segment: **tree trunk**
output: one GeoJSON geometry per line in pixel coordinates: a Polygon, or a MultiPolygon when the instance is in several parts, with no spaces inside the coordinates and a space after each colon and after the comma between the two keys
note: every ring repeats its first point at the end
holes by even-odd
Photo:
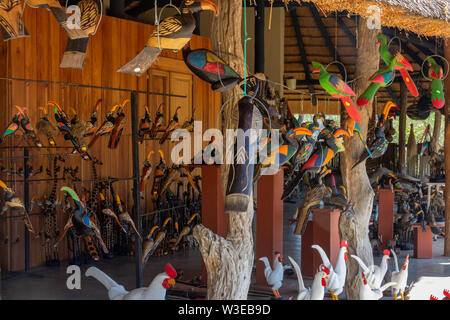
{"type": "MultiPolygon", "coordinates": [[[[445,233],[444,252],[444,256],[450,256],[450,102],[448,97],[450,92],[450,80],[448,76],[445,83],[446,91],[446,97],[447,95],[445,110],[445,140],[444,144],[445,154],[445,181],[446,185],[445,190],[445,233]]],[[[450,60],[450,38],[447,38],[445,42],[445,56],[447,60],[450,60]]]]}
{"type": "MultiPolygon", "coordinates": [[[[348,247],[349,253],[359,256],[366,264],[373,264],[373,257],[368,234],[368,227],[373,204],[374,194],[366,170],[365,163],[358,166],[354,170],[350,170],[354,163],[358,160],[364,149],[363,145],[357,134],[349,139],[346,139],[344,146],[346,151],[341,153],[341,171],[344,183],[347,189],[349,198],[354,206],[353,208],[342,213],[339,222],[339,229],[341,238],[348,240],[348,247]]],[[[379,64],[379,57],[378,50],[376,45],[378,30],[369,30],[366,26],[366,20],[361,18],[358,25],[359,45],[357,49],[357,55],[354,91],[358,97],[369,85],[368,79],[373,73],[377,71],[379,64]]],[[[352,300],[359,299],[359,285],[360,277],[358,274],[359,266],[355,259],[349,258],[347,266],[347,276],[346,287],[347,299],[352,300]]],[[[359,124],[364,136],[367,137],[367,133],[369,118],[372,113],[373,103],[360,109],[362,120],[359,124]]]]}
{"type": "MultiPolygon", "coordinates": [[[[231,208],[237,198],[225,196],[225,214],[227,214],[228,228],[227,238],[220,237],[204,226],[200,224],[193,229],[193,235],[198,241],[201,253],[207,269],[207,296],[209,300],[246,300],[251,281],[251,276],[254,260],[252,228],[253,213],[253,196],[251,190],[248,196],[240,198],[241,204],[245,204],[246,210],[242,211],[231,208]]],[[[244,78],[245,70],[242,44],[241,25],[243,9],[241,0],[217,0],[219,7],[219,16],[213,19],[212,28],[212,45],[216,53],[222,58],[239,74],[244,78]]],[[[225,104],[222,115],[222,130],[225,134],[225,129],[236,129],[240,122],[237,104],[240,97],[236,95],[242,91],[238,87],[231,91],[223,94],[222,99],[225,104]]],[[[223,192],[228,193],[228,173],[230,166],[223,164],[222,168],[223,192]]],[[[247,177],[251,189],[253,177],[247,177]]]]}
{"type": "Polygon", "coordinates": [[[432,152],[436,152],[436,154],[439,150],[439,140],[441,132],[442,113],[441,113],[439,109],[438,111],[434,112],[435,116],[435,120],[434,124],[433,133],[430,145],[432,152]]]}
{"type": "Polygon", "coordinates": [[[400,85],[400,106],[399,129],[399,146],[398,144],[399,151],[399,155],[398,170],[401,175],[406,175],[406,156],[405,158],[406,150],[406,130],[407,104],[407,88],[403,80],[400,85]]]}

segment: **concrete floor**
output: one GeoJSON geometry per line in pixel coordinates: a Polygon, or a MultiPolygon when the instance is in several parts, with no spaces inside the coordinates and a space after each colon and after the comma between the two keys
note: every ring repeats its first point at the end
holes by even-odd
{"type": "MultiPolygon", "coordinates": [[[[16,299],[67,299],[72,300],[87,299],[91,300],[108,299],[105,288],[95,279],[85,277],[84,272],[90,266],[82,265],[81,289],[69,290],[66,285],[67,276],[66,272],[67,262],[60,267],[46,267],[31,270],[28,274],[9,275],[9,278],[2,281],[2,296],[3,300],[16,299]]],[[[195,248],[184,252],[178,252],[162,257],[155,257],[150,260],[144,269],[144,285],[148,285],[156,274],[162,272],[165,264],[169,261],[176,269],[182,269],[184,273],[182,281],[188,281],[201,274],[201,257],[199,249],[195,248]]],[[[410,259],[408,283],[420,276],[450,276],[450,258],[443,257],[443,239],[438,239],[433,245],[433,259],[410,259]]],[[[135,288],[135,266],[133,257],[124,256],[94,264],[129,290],[135,288]]],[[[283,254],[286,258],[284,263],[288,263],[287,256],[295,257],[299,261],[300,253],[300,237],[293,234],[294,225],[289,225],[288,220],[295,210],[295,205],[286,203],[284,213],[284,247],[283,254]]],[[[296,279],[286,276],[280,291],[283,297],[287,298],[291,296],[296,297],[298,285],[296,279]]],[[[400,265],[407,253],[412,255],[412,251],[402,251],[399,257],[400,265]]],[[[250,299],[270,299],[270,297],[263,297],[249,294],[250,299]]],[[[304,279],[306,287],[311,284],[311,279],[304,279]]],[[[374,257],[375,263],[379,263],[381,257],[374,257]]],[[[394,266],[391,258],[390,269],[394,266]]],[[[256,291],[264,288],[254,287],[256,291]]],[[[390,296],[382,299],[392,299],[390,296]]],[[[270,288],[264,289],[270,292],[270,288]]],[[[262,263],[258,261],[254,263],[262,263]]]]}

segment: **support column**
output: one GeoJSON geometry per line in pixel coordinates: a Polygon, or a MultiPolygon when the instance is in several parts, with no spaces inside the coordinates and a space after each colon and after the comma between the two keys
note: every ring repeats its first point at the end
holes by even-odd
{"type": "Polygon", "coordinates": [[[255,59],[255,73],[264,73],[264,65],[265,61],[264,50],[264,40],[265,24],[264,20],[265,6],[265,0],[256,0],[255,15],[255,53],[254,51],[255,59]]]}
{"type": "Polygon", "coordinates": [[[256,284],[266,286],[267,282],[264,275],[264,264],[258,258],[266,256],[272,264],[275,251],[282,252],[283,248],[283,202],[281,198],[283,190],[284,174],[282,169],[273,175],[264,175],[259,178],[257,188],[257,198],[256,253],[256,284]]]}
{"type": "Polygon", "coordinates": [[[388,241],[393,239],[393,233],[394,211],[394,193],[389,189],[378,189],[379,196],[378,215],[378,234],[382,236],[382,240],[381,249],[384,250],[387,242],[388,241]]]}
{"type": "Polygon", "coordinates": [[[433,257],[432,253],[433,235],[430,226],[426,226],[426,232],[422,232],[422,226],[420,225],[413,226],[414,230],[414,253],[413,257],[417,259],[430,259],[433,257]]]}
{"type": "MultiPolygon", "coordinates": [[[[449,95],[450,91],[450,80],[448,76],[445,85],[446,100],[445,113],[445,138],[444,142],[445,156],[445,182],[446,184],[444,196],[445,200],[445,227],[444,256],[450,257],[450,111],[450,99],[449,95]]],[[[447,38],[445,42],[445,56],[447,60],[450,60],[450,38],[447,38]]]]}
{"type": "Polygon", "coordinates": [[[399,130],[399,154],[398,169],[401,174],[406,174],[406,131],[407,105],[407,99],[408,91],[405,83],[401,80],[400,87],[400,107],[399,130]]]}
{"type": "MultiPolygon", "coordinates": [[[[139,190],[139,163],[138,130],[138,94],[135,92],[131,92],[131,117],[132,141],[133,188],[132,190],[133,200],[133,216],[135,224],[139,234],[142,234],[142,221],[139,190]]],[[[143,276],[142,253],[142,242],[140,238],[136,236],[135,245],[135,257],[136,279],[136,287],[138,288],[143,287],[143,276]]]]}
{"type": "Polygon", "coordinates": [[[301,240],[301,271],[303,276],[308,277],[313,277],[317,271],[319,265],[323,263],[319,253],[314,249],[310,247],[315,244],[320,246],[325,252],[333,265],[335,265],[340,247],[339,225],[340,209],[320,208],[311,209],[313,220],[309,222],[301,240]]]}
{"type": "MultiPolygon", "coordinates": [[[[202,224],[218,235],[226,238],[227,230],[227,226],[226,217],[224,211],[224,201],[222,185],[221,166],[217,165],[201,165],[202,173],[202,189],[203,193],[202,198],[202,224]]],[[[206,284],[207,282],[207,273],[205,265],[202,259],[202,282],[206,284]]]]}

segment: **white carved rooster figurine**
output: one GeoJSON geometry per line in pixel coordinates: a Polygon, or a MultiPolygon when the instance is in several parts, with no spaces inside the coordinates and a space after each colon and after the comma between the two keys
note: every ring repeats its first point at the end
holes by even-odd
{"type": "Polygon", "coordinates": [[[384,290],[385,290],[389,287],[395,285],[395,282],[390,282],[384,285],[380,288],[372,289],[369,284],[365,276],[364,272],[361,273],[362,279],[360,283],[360,300],[378,300],[382,298],[384,290]]]}
{"type": "Polygon", "coordinates": [[[394,251],[391,249],[392,254],[393,254],[395,266],[395,271],[392,272],[391,277],[391,281],[396,282],[396,285],[392,286],[391,289],[393,291],[394,295],[394,299],[397,300],[397,296],[400,292],[401,300],[405,300],[404,298],[404,294],[407,284],[408,275],[409,253],[406,257],[403,265],[401,270],[399,270],[397,257],[394,251]]]}
{"type": "Polygon", "coordinates": [[[316,249],[319,253],[322,259],[323,264],[330,270],[330,274],[327,283],[327,288],[330,292],[332,300],[338,300],[338,296],[342,293],[345,283],[347,266],[346,268],[346,262],[348,259],[347,255],[348,251],[348,244],[347,240],[342,240],[340,245],[341,245],[338,255],[335,267],[334,269],[331,263],[323,249],[317,245],[313,245],[312,248],[316,249]]]}
{"type": "Polygon", "coordinates": [[[330,270],[323,264],[319,266],[319,269],[314,278],[311,288],[305,288],[301,272],[299,265],[295,262],[296,261],[289,256],[288,257],[295,270],[298,279],[299,289],[299,293],[296,300],[323,300],[325,292],[325,288],[327,285],[327,281],[330,274],[330,270]]]}
{"type": "Polygon", "coordinates": [[[264,273],[267,282],[271,287],[276,299],[280,299],[280,295],[278,290],[282,285],[283,278],[284,274],[284,269],[282,263],[282,254],[279,252],[275,252],[275,256],[272,267],[272,269],[270,265],[267,257],[262,257],[258,259],[263,262],[265,266],[264,273]]]}
{"type": "Polygon", "coordinates": [[[363,271],[370,287],[370,288],[375,289],[379,289],[386,273],[388,268],[387,262],[390,258],[389,257],[390,253],[389,250],[384,250],[384,254],[381,261],[380,266],[374,265],[370,265],[368,268],[364,263],[359,257],[355,255],[350,256],[355,259],[359,264],[363,271]]]}
{"type": "Polygon", "coordinates": [[[123,286],[117,283],[102,271],[95,267],[91,267],[87,269],[85,275],[94,277],[106,287],[110,300],[165,300],[166,290],[175,284],[175,280],[174,279],[177,275],[176,271],[170,264],[166,264],[165,268],[165,272],[158,274],[153,280],[148,287],[135,289],[131,291],[127,291],[123,286]]]}

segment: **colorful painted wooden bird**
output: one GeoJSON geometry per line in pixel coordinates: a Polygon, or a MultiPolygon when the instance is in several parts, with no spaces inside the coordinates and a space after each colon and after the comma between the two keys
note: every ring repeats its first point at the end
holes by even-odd
{"type": "Polygon", "coordinates": [[[35,132],[28,116],[26,113],[26,108],[22,108],[18,106],[15,107],[20,111],[21,115],[22,113],[22,118],[20,122],[21,126],[25,133],[25,137],[31,139],[34,144],[38,147],[42,147],[42,144],[39,138],[35,132]]]}
{"type": "Polygon", "coordinates": [[[21,113],[22,112],[18,111],[9,124],[7,128],[0,139],[0,143],[2,143],[6,137],[13,134],[18,130],[20,126],[20,122],[19,118],[21,117],[21,113]]]}
{"type": "Polygon", "coordinates": [[[95,1],[91,0],[82,0],[77,3],[77,5],[80,10],[80,26],[86,37],[79,39],[68,39],[66,47],[60,64],[60,68],[71,68],[82,69],[83,67],[86,54],[89,42],[89,36],[95,32],[100,14],[99,9],[95,1]]]}
{"type": "Polygon", "coordinates": [[[113,149],[117,148],[120,138],[122,134],[127,121],[126,120],[125,114],[123,111],[126,104],[131,101],[129,99],[125,99],[119,107],[117,108],[115,122],[111,132],[110,137],[108,144],[108,148],[113,149]]]}
{"type": "Polygon", "coordinates": [[[89,36],[80,28],[76,28],[74,23],[70,19],[66,12],[65,8],[63,8],[58,0],[25,0],[26,4],[34,8],[44,8],[51,11],[58,22],[60,26],[65,32],[70,39],[77,39],[86,38],[89,36]]]}
{"type": "Polygon", "coordinates": [[[140,185],[140,196],[142,199],[144,198],[145,188],[148,181],[153,170],[152,169],[152,165],[150,161],[151,156],[154,152],[152,149],[147,155],[146,160],[145,158],[144,165],[142,171],[140,185]]]}
{"type": "Polygon", "coordinates": [[[101,201],[101,212],[107,216],[112,217],[116,222],[121,230],[126,233],[126,231],[123,226],[113,209],[109,202],[108,202],[103,194],[104,193],[99,193],[99,194],[101,201]]]}
{"type": "Polygon", "coordinates": [[[431,100],[434,107],[440,109],[445,105],[445,97],[443,87],[443,68],[438,64],[434,58],[430,56],[426,59],[429,67],[428,74],[429,77],[432,78],[432,82],[431,91],[432,91],[431,100]]]}
{"type": "MultiPolygon", "coordinates": [[[[174,220],[170,217],[167,218],[166,218],[163,224],[159,229],[160,230],[156,236],[156,237],[151,246],[147,247],[143,255],[142,260],[143,264],[145,265],[149,258],[155,251],[161,243],[165,238],[167,234],[168,223],[174,220]]],[[[156,230],[154,225],[154,227],[150,230],[156,230]]]]}
{"type": "Polygon", "coordinates": [[[121,106],[118,104],[113,106],[111,110],[106,114],[106,118],[105,120],[96,131],[92,139],[88,144],[88,148],[91,148],[96,141],[97,141],[99,137],[107,135],[111,133],[115,125],[116,119],[115,115],[116,111],[117,108],[121,106]]]}
{"type": "Polygon", "coordinates": [[[18,38],[30,36],[25,26],[24,25],[22,17],[24,12],[23,11],[24,8],[20,0],[12,0],[8,1],[0,1],[0,29],[3,36],[4,41],[18,38]]]}
{"type": "Polygon", "coordinates": [[[89,121],[87,121],[85,130],[84,137],[92,136],[94,134],[98,127],[97,128],[98,120],[98,110],[102,103],[102,99],[98,99],[95,105],[94,110],[91,115],[89,121]]]}
{"type": "Polygon", "coordinates": [[[65,186],[59,190],[67,192],[76,204],[76,209],[73,213],[69,218],[65,226],[63,231],[58,238],[56,242],[55,247],[57,247],[59,243],[63,238],[69,229],[73,227],[77,235],[81,237],[89,237],[93,236],[96,237],[104,252],[108,255],[109,251],[103,240],[99,229],[94,220],[87,215],[87,210],[86,205],[73,189],[69,187],[65,186]]]}
{"type": "Polygon", "coordinates": [[[165,131],[159,141],[159,144],[161,144],[165,142],[169,136],[174,130],[178,128],[179,124],[178,114],[178,110],[182,108],[179,105],[176,110],[171,121],[170,121],[165,130],[165,131]]]}
{"type": "Polygon", "coordinates": [[[4,214],[9,208],[15,211],[20,210],[23,212],[23,220],[29,232],[35,233],[30,217],[25,206],[23,202],[20,198],[16,196],[14,190],[8,187],[4,182],[0,180],[0,187],[5,191],[4,200],[4,204],[0,213],[0,215],[4,214]]]}
{"type": "Polygon", "coordinates": [[[54,137],[57,135],[58,131],[57,127],[51,122],[50,122],[48,113],[47,109],[43,107],[39,107],[40,111],[41,109],[43,113],[43,115],[36,124],[36,130],[40,133],[46,136],[48,140],[50,146],[56,146],[56,143],[54,137]]]}
{"type": "Polygon", "coordinates": [[[350,137],[349,133],[343,129],[338,129],[333,132],[328,134],[325,138],[325,144],[321,145],[311,156],[301,168],[294,178],[287,184],[284,191],[282,196],[282,200],[286,199],[293,192],[295,188],[300,182],[306,172],[310,172],[317,173],[321,171],[338,152],[344,151],[343,144],[343,135],[350,137]]]}
{"type": "Polygon", "coordinates": [[[394,57],[392,63],[386,67],[377,71],[374,75],[372,75],[369,79],[371,83],[365,91],[361,95],[357,100],[357,106],[363,106],[367,105],[372,102],[376,93],[381,87],[385,87],[394,80],[395,75],[394,70],[396,57],[394,57]]]}
{"type": "Polygon", "coordinates": [[[119,214],[118,216],[120,220],[121,221],[130,224],[132,228],[141,241],[142,241],[142,238],[139,232],[138,231],[136,226],[133,220],[128,212],[124,210],[119,196],[120,195],[116,194],[116,199],[115,199],[119,214]]]}
{"type": "Polygon", "coordinates": [[[377,37],[378,39],[377,45],[380,45],[379,52],[380,56],[386,65],[388,66],[394,63],[394,69],[399,71],[408,89],[415,98],[419,95],[418,90],[411,77],[407,71],[414,71],[411,65],[403,55],[399,51],[395,55],[395,61],[393,61],[394,56],[389,51],[388,43],[387,39],[385,35],[380,32],[377,37]]]}
{"type": "Polygon", "coordinates": [[[164,107],[165,110],[165,103],[161,103],[158,107],[156,111],[155,118],[153,122],[153,125],[150,134],[150,138],[154,138],[156,135],[158,130],[162,125],[162,124],[164,121],[164,117],[161,111],[162,108],[164,107]]]}
{"type": "Polygon", "coordinates": [[[194,129],[194,123],[195,119],[194,117],[195,111],[195,107],[192,112],[192,116],[191,116],[190,120],[186,120],[183,124],[181,128],[186,130],[191,131],[194,129]]]}
{"type": "Polygon", "coordinates": [[[201,49],[191,50],[190,43],[188,43],[183,49],[183,59],[190,70],[201,79],[211,84],[212,91],[224,92],[233,89],[242,79],[227,63],[213,52],[207,49],[201,49]]]}
{"type": "Polygon", "coordinates": [[[388,146],[388,142],[386,138],[385,139],[384,128],[384,120],[382,123],[380,120],[380,123],[375,130],[375,139],[369,147],[370,155],[367,150],[364,150],[363,154],[362,154],[357,162],[353,165],[352,169],[354,168],[361,163],[371,157],[375,159],[381,157],[386,151],[388,146]]]}
{"type": "MultiPolygon", "coordinates": [[[[155,231],[160,227],[156,225],[157,226],[153,226],[146,237],[146,239],[143,245],[142,260],[142,264],[144,267],[149,258],[154,252],[157,246],[155,248],[155,240],[157,240],[152,237],[155,233],[155,231]]],[[[158,239],[160,243],[162,239],[158,239]]]]}
{"type": "Polygon", "coordinates": [[[152,122],[150,118],[150,114],[149,110],[147,106],[145,106],[145,116],[140,121],[138,135],[138,140],[140,144],[142,144],[146,135],[150,133],[152,125],[152,122]]]}
{"type": "Polygon", "coordinates": [[[184,0],[181,6],[181,14],[165,18],[156,28],[151,35],[142,51],[132,60],[120,68],[118,72],[126,73],[140,76],[149,69],[162,50],[172,50],[177,51],[181,49],[191,40],[192,34],[196,26],[196,22],[193,14],[205,10],[209,10],[214,12],[217,17],[218,11],[218,7],[214,0],[184,0]]]}
{"type": "Polygon", "coordinates": [[[175,246],[177,246],[184,237],[190,233],[194,226],[200,222],[200,217],[199,213],[194,213],[189,219],[188,221],[183,227],[175,243],[175,246]]]}
{"type": "Polygon", "coordinates": [[[333,97],[340,98],[347,112],[351,118],[358,122],[360,122],[362,118],[358,110],[353,103],[350,96],[356,96],[352,89],[340,78],[327,72],[322,64],[318,62],[312,62],[313,69],[313,73],[320,73],[319,80],[322,87],[333,97]]]}

